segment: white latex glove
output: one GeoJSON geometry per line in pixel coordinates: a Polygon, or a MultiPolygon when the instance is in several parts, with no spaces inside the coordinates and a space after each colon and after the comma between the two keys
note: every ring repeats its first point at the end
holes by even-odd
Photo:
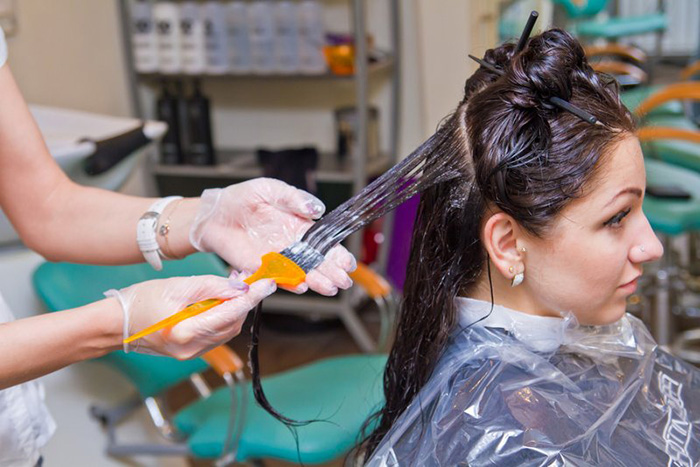
{"type": "Polygon", "coordinates": [[[105,292],[105,296],[114,297],[120,302],[125,316],[126,334],[132,335],[176,313],[192,303],[209,298],[232,298],[209,310],[137,340],[129,344],[129,351],[170,356],[182,360],[196,357],[226,342],[239,333],[248,312],[262,300],[277,289],[273,280],[259,280],[250,286],[237,280],[210,275],[179,277],[142,282],[117,291],[113,289],[105,292]]]}
{"type": "MultiPolygon", "coordinates": [[[[220,189],[210,189],[203,192],[199,210],[190,231],[190,241],[197,250],[208,252],[215,252],[236,269],[248,273],[253,273],[261,266],[261,256],[272,251],[278,252],[300,239],[313,223],[325,210],[323,203],[312,195],[275,179],[259,178],[220,189]]],[[[325,295],[335,295],[339,289],[347,289],[353,284],[348,274],[356,268],[355,258],[343,247],[339,245],[328,252],[323,263],[306,275],[306,282],[291,291],[303,294],[308,288],[325,295]]]]}

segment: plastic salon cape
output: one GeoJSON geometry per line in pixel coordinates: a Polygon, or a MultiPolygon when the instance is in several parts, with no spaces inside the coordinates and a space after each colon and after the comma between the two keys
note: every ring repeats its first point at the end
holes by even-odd
{"type": "Polygon", "coordinates": [[[563,319],[534,316],[495,306],[489,318],[476,322],[488,314],[492,304],[458,297],[460,328],[453,336],[429,381],[381,442],[367,465],[374,466],[467,466],[692,466],[700,462],[700,371],[659,349],[641,321],[629,314],[610,326],[577,326],[573,318],[563,319]]]}

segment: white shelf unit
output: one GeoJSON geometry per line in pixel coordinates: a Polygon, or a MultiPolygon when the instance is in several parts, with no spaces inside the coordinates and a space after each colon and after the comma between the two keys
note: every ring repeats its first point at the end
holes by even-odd
{"type": "MultiPolygon", "coordinates": [[[[317,182],[348,184],[350,194],[356,194],[365,186],[369,178],[379,175],[396,163],[399,133],[400,51],[400,0],[386,0],[389,10],[390,52],[370,64],[367,41],[355,40],[355,74],[347,76],[334,75],[329,72],[318,75],[292,74],[245,75],[233,74],[181,74],[137,73],[133,65],[131,37],[129,19],[129,0],[119,0],[122,31],[130,92],[134,114],[143,119],[153,116],[146,115],[142,87],[156,84],[163,79],[179,80],[279,80],[284,86],[284,81],[307,81],[322,80],[355,83],[355,105],[358,122],[355,145],[358,154],[368,154],[369,91],[370,79],[382,79],[389,75],[391,90],[389,108],[389,150],[370,160],[361,156],[341,163],[335,154],[321,152],[317,174],[317,182]]],[[[367,352],[376,350],[376,341],[367,330],[354,308],[353,293],[341,292],[339,296],[330,298],[308,293],[302,296],[278,293],[266,300],[265,305],[267,309],[298,315],[333,316],[340,318],[361,350],[367,352]]],[[[155,160],[149,161],[148,168],[154,177],[198,181],[200,185],[208,180],[233,182],[262,176],[262,170],[256,163],[253,149],[216,148],[218,164],[214,166],[164,165],[155,160]]],[[[353,38],[366,38],[366,0],[347,0],[351,9],[353,38]]],[[[361,237],[358,232],[349,238],[346,246],[357,256],[361,249],[361,237]]],[[[378,269],[384,272],[389,249],[385,247],[380,249],[378,269]]],[[[384,224],[384,238],[389,238],[391,220],[389,215],[384,224]]]]}

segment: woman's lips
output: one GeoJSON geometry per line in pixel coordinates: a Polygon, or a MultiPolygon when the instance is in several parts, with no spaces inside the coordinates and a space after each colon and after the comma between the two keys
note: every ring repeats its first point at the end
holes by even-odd
{"type": "Polygon", "coordinates": [[[638,275],[636,278],[629,282],[624,284],[619,287],[621,289],[627,293],[633,293],[636,291],[638,279],[640,279],[638,275]]]}

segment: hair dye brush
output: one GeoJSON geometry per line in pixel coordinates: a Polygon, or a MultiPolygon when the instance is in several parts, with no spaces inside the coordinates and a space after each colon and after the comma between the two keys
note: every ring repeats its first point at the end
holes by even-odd
{"type": "MultiPolygon", "coordinates": [[[[322,260],[322,256],[319,261],[312,257],[315,252],[311,251],[305,254],[293,253],[294,245],[280,253],[271,252],[262,257],[262,265],[255,273],[243,281],[249,285],[260,279],[274,279],[278,285],[295,287],[304,282],[306,273],[313,268],[303,269],[298,263],[304,264],[313,263],[315,268],[322,260]]],[[[167,327],[172,326],[190,317],[197,315],[214,307],[228,300],[226,299],[213,298],[194,303],[169,317],[162,320],[123,340],[123,343],[129,343],[167,327]]]]}

